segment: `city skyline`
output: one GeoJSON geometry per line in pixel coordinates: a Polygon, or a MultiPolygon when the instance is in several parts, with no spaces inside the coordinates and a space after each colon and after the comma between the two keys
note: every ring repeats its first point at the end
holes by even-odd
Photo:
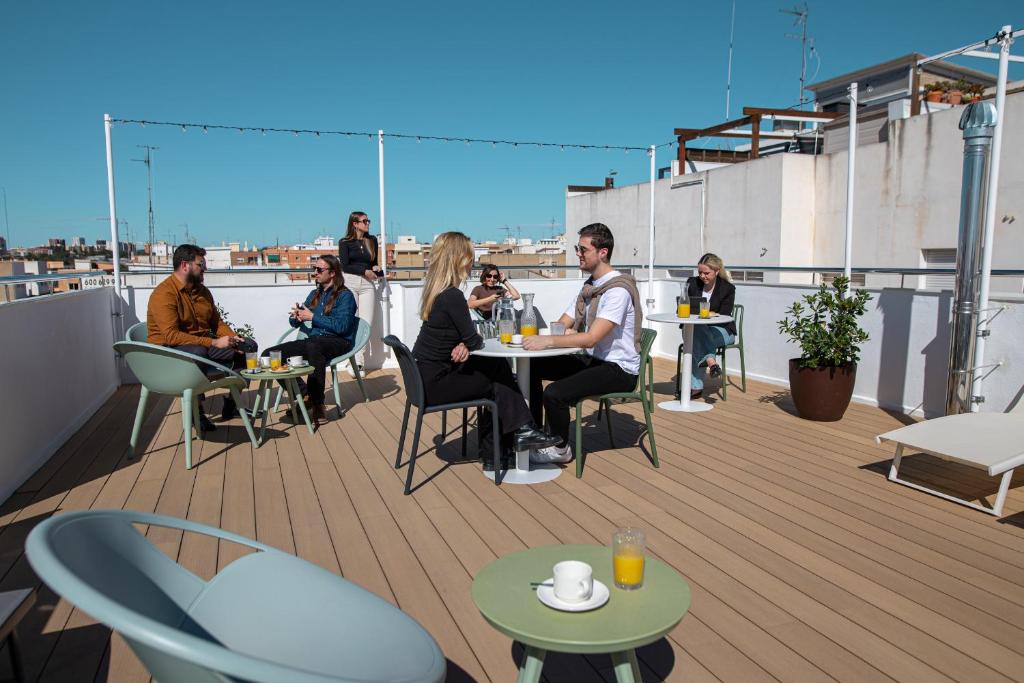
{"type": "MultiPolygon", "coordinates": [[[[627,17],[615,3],[588,3],[586,12],[535,4],[486,10],[470,3],[393,9],[309,5],[285,11],[275,5],[142,7],[115,2],[102,8],[11,6],[0,32],[7,46],[26,59],[7,72],[7,101],[0,130],[0,187],[5,188],[11,247],[44,244],[49,237],[109,238],[101,115],[195,123],[412,134],[385,143],[388,240],[405,233],[423,240],[442,230],[461,229],[477,240],[503,239],[505,225],[535,239],[549,235],[552,219],[562,231],[566,184],[598,184],[614,170],[618,186],[647,181],[650,163],[643,151],[604,151],[416,140],[415,135],[635,146],[670,142],[673,128],[724,121],[730,3],[689,8],[662,3],[632,9],[627,17]]],[[[153,145],[155,237],[181,242],[187,229],[201,245],[233,240],[270,244],[310,240],[319,234],[341,235],[349,210],[367,211],[379,229],[376,139],[192,129],[117,124],[113,133],[121,239],[146,242],[146,175],[138,145],[153,145]]],[[[987,36],[1004,23],[1024,20],[1018,5],[1000,0],[966,16],[952,4],[867,2],[855,13],[821,3],[811,3],[809,29],[822,64],[811,58],[806,80],[813,82],[913,51],[934,53],[987,36]]],[[[787,3],[738,2],[731,102],[733,117],[744,106],[792,106],[797,98],[800,46],[785,35],[794,31],[787,3]]],[[[669,166],[675,148],[658,149],[658,167],[669,166]]],[[[1013,64],[1010,79],[1024,78],[1021,65],[1013,64]]],[[[992,69],[974,59],[971,68],[992,69]]]]}

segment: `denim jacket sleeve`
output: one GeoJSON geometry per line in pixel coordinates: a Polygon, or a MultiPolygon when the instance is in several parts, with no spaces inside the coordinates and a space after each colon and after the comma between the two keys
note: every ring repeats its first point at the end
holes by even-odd
{"type": "MultiPolygon", "coordinates": [[[[289,315],[288,322],[292,328],[298,328],[305,324],[304,323],[290,316],[289,315]]],[[[304,306],[308,309],[315,294],[317,290],[314,290],[308,294],[304,302],[304,306]]]]}
{"type": "Polygon", "coordinates": [[[356,306],[355,298],[350,290],[345,289],[338,296],[329,314],[322,313],[322,309],[314,313],[312,321],[313,327],[325,329],[338,336],[351,339],[357,329],[356,306]]]}

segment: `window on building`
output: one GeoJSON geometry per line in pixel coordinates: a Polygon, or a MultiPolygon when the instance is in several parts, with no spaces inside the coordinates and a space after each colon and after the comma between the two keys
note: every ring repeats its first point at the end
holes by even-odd
{"type": "Polygon", "coordinates": [[[729,272],[734,282],[764,283],[764,271],[736,271],[730,270],[729,272]]]}
{"type": "MultiPolygon", "coordinates": [[[[851,273],[851,286],[854,287],[862,288],[866,286],[866,275],[863,273],[851,273]]],[[[819,283],[831,284],[837,276],[842,275],[842,273],[831,272],[827,273],[820,273],[817,279],[819,283]]]]}
{"type": "MultiPolygon", "coordinates": [[[[957,248],[941,248],[939,249],[922,249],[922,260],[924,268],[956,268],[957,248]]],[[[955,286],[955,274],[928,274],[923,277],[920,286],[927,289],[952,290],[955,286]]]]}

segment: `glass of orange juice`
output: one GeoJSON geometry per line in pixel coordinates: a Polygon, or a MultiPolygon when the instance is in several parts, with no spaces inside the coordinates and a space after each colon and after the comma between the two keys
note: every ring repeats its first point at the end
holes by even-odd
{"type": "Polygon", "coordinates": [[[282,363],[281,356],[282,355],[280,351],[270,351],[270,361],[272,370],[280,368],[282,363]]]}
{"type": "Polygon", "coordinates": [[[643,584],[645,560],[645,536],[642,530],[630,527],[617,529],[613,534],[612,547],[614,584],[620,589],[629,590],[641,588],[643,584]]]}
{"type": "Polygon", "coordinates": [[[690,315],[690,306],[688,297],[678,296],[677,298],[677,317],[684,318],[688,318],[690,315]]]}
{"type": "Polygon", "coordinates": [[[700,303],[700,307],[699,318],[710,318],[710,302],[706,299],[702,299],[700,303]]]}
{"type": "Polygon", "coordinates": [[[503,344],[507,344],[511,343],[515,328],[515,324],[514,320],[503,319],[498,322],[499,341],[503,344]]]}
{"type": "Polygon", "coordinates": [[[258,354],[255,352],[246,352],[246,368],[249,370],[255,370],[258,365],[258,354]]]}

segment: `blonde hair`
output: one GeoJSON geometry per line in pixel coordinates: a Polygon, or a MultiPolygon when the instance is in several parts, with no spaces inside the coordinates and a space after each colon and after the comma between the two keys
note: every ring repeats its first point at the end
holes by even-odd
{"type": "Polygon", "coordinates": [[[436,297],[448,287],[460,287],[467,277],[474,258],[472,242],[466,235],[460,232],[445,232],[437,237],[430,250],[430,262],[425,279],[420,311],[421,320],[427,320],[436,297]]]}
{"type": "Polygon", "coordinates": [[[718,256],[712,253],[707,253],[702,256],[698,262],[698,265],[706,265],[717,272],[718,277],[721,277],[728,282],[732,281],[730,273],[725,268],[723,260],[718,256]]]}

